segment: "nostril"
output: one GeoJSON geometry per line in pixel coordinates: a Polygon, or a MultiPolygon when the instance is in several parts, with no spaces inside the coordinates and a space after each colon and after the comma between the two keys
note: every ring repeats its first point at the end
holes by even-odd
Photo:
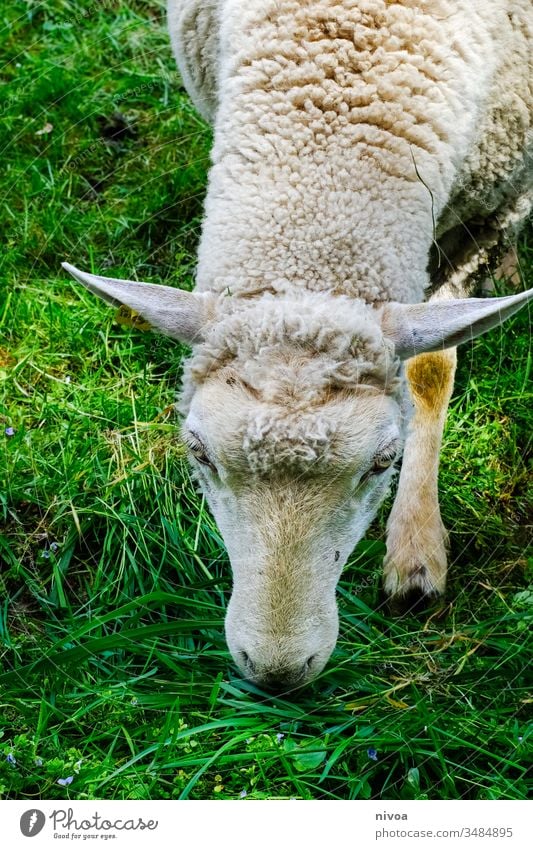
{"type": "Polygon", "coordinates": [[[316,667],[320,665],[318,661],[320,655],[316,654],[310,655],[304,663],[263,663],[260,657],[255,662],[245,649],[238,649],[234,655],[235,660],[245,677],[260,683],[268,689],[277,690],[300,686],[313,677],[316,667]]]}
{"type": "Polygon", "coordinates": [[[311,668],[316,657],[316,653],[308,658],[304,665],[304,669],[307,673],[311,668]]]}
{"type": "Polygon", "coordinates": [[[256,668],[255,665],[246,651],[242,650],[239,653],[242,661],[244,665],[250,673],[254,673],[256,668]]]}

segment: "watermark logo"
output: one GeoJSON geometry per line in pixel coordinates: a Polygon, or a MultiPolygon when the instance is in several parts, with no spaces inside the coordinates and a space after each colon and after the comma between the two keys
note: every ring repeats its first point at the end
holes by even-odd
{"type": "Polygon", "coordinates": [[[37,809],[32,809],[23,813],[20,819],[20,829],[23,835],[27,837],[33,837],[39,834],[45,825],[46,819],[45,814],[41,811],[37,809]]]}

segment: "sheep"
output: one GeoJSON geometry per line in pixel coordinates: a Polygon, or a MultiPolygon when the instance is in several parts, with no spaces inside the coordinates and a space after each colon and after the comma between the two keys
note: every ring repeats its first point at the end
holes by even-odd
{"type": "Polygon", "coordinates": [[[78,281],[108,302],[130,306],[158,330],[191,346],[181,397],[183,432],[194,471],[224,538],[233,572],[233,590],[226,617],[226,641],[241,674],[264,687],[289,689],[303,685],[322,671],[339,635],[335,587],[347,558],[379,509],[403,454],[396,497],[388,522],[383,587],[392,600],[441,596],[446,584],[446,533],[439,514],[437,479],[441,437],[454,378],[456,346],[500,324],[530,300],[533,290],[501,298],[476,298],[477,287],[513,243],[532,206],[533,93],[533,9],[530,0],[309,0],[169,0],[168,17],[173,49],[185,84],[200,113],[214,125],[214,142],[194,292],[89,274],[64,264],[78,281]]]}

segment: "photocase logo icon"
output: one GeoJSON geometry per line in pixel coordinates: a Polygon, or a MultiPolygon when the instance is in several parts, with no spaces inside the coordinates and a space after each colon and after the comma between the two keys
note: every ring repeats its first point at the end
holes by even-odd
{"type": "Polygon", "coordinates": [[[27,837],[33,837],[40,833],[44,826],[46,821],[45,813],[37,809],[30,809],[22,814],[20,821],[20,828],[23,835],[27,837]]]}

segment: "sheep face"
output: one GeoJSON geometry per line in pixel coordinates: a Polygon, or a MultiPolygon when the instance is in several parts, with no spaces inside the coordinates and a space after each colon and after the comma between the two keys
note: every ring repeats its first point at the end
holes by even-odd
{"type": "Polygon", "coordinates": [[[258,293],[251,297],[232,297],[230,288],[221,293],[180,291],[175,288],[99,276],[83,272],[67,263],[63,266],[84,286],[111,304],[124,304],[140,314],[155,329],[190,345],[194,351],[186,367],[181,406],[185,419],[184,434],[200,483],[222,532],[232,564],[234,585],[226,623],[227,640],[233,657],[244,675],[264,685],[291,688],[305,683],[324,667],[337,637],[336,583],[347,557],[368,526],[384,497],[403,444],[406,400],[400,362],[421,353],[451,348],[500,324],[533,298],[533,290],[502,298],[451,300],[413,305],[390,302],[372,307],[364,302],[326,292],[258,293]]]}
{"type": "Polygon", "coordinates": [[[193,396],[182,434],[189,447],[192,464],[225,541],[233,572],[233,591],[226,618],[226,635],[231,654],[244,676],[265,687],[289,689],[306,683],[323,669],[337,641],[338,623],[335,589],[343,567],[355,543],[362,537],[385,495],[402,447],[402,414],[397,400],[382,390],[367,385],[326,394],[321,402],[304,411],[286,392],[281,375],[295,386],[305,384],[306,368],[318,367],[313,358],[292,360],[289,353],[266,356],[265,374],[271,375],[263,386],[260,381],[250,385],[237,365],[225,367],[204,382],[193,396]]]}

